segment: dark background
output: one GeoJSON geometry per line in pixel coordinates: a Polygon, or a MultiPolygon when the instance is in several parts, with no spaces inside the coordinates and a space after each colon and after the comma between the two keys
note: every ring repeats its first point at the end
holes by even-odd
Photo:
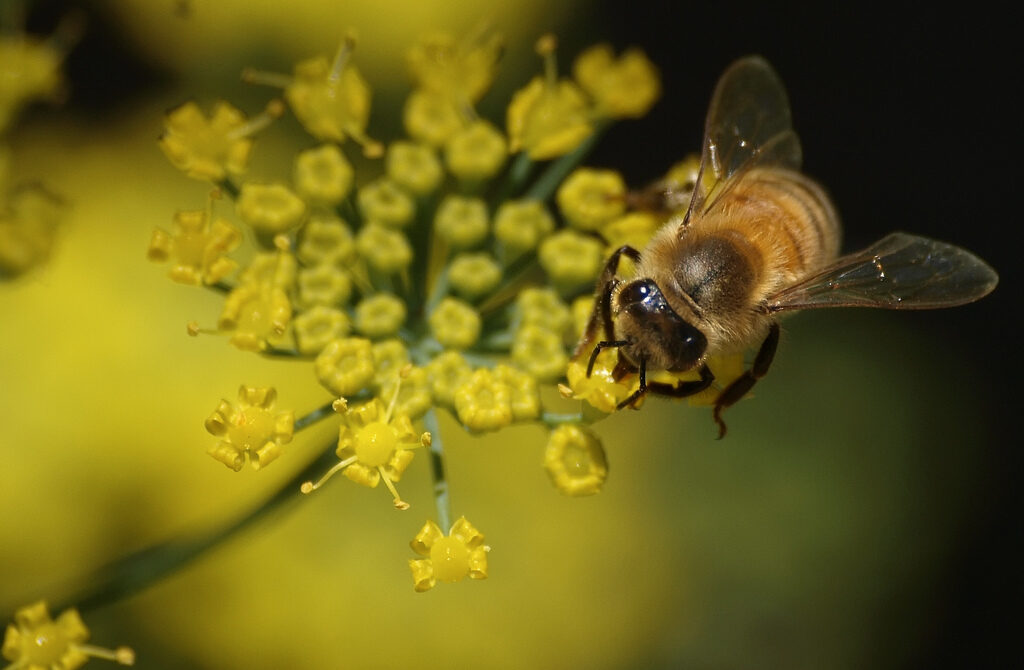
{"type": "MultiPolygon", "coordinates": [[[[1019,269],[1023,251],[1020,228],[1020,46],[1008,18],[974,5],[958,5],[955,12],[926,9],[851,10],[736,6],[731,3],[656,4],[647,2],[598,2],[587,7],[556,28],[568,55],[600,38],[620,48],[639,43],[662,71],[664,96],[642,123],[623,123],[605,138],[590,162],[618,166],[635,185],[657,178],[670,164],[698,148],[707,102],[717,77],[733,59],[751,53],[763,54],[775,67],[788,88],[795,126],[803,142],[806,171],[831,191],[845,225],[845,250],[861,247],[896,229],[945,239],[973,250],[997,268],[1002,280],[994,294],[979,303],[954,310],[913,315],[917,324],[945,344],[950,360],[968,360],[972,376],[948,379],[949,394],[980,396],[991,408],[991,425],[978,427],[977,449],[987,475],[946,571],[934,635],[914,656],[912,667],[999,667],[1020,664],[1021,553],[1012,546],[1021,538],[1017,483],[1020,467],[1016,387],[1018,380],[1019,269]]],[[[174,79],[142,62],[123,46],[114,29],[104,22],[101,3],[32,2],[29,29],[46,33],[69,7],[83,5],[90,15],[90,28],[65,65],[74,92],[62,112],[96,115],[174,79]]],[[[879,638],[880,648],[898,648],[906,641],[879,638]]]]}

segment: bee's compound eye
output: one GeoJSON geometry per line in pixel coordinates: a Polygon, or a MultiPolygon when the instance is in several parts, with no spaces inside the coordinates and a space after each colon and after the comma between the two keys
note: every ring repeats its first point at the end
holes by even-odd
{"type": "Polygon", "coordinates": [[[653,286],[651,280],[638,280],[630,283],[623,287],[619,294],[619,303],[625,306],[644,302],[651,294],[653,286]]]}

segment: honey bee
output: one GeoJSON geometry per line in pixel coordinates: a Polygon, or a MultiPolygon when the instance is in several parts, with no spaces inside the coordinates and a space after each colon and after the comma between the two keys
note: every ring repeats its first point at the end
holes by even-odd
{"type": "Polygon", "coordinates": [[[596,286],[595,306],[573,358],[589,355],[588,378],[602,349],[617,349],[616,380],[638,373],[640,387],[618,404],[618,409],[633,405],[647,392],[681,398],[709,389],[716,377],[706,362],[710,356],[740,352],[761,343],[751,366],[718,394],[712,414],[721,438],[727,430],[721,412],[745,396],[770,368],[779,340],[778,314],[797,310],[831,307],[873,307],[887,309],[929,309],[956,306],[977,300],[991,292],[999,280],[994,270],[971,252],[947,243],[896,231],[861,251],[839,257],[840,226],[836,211],[822,188],[800,172],[801,147],[793,128],[786,93],[776,73],[764,59],[754,56],[741,59],[728,68],[717,83],[706,120],[700,165],[686,212],[662,225],[642,252],[624,245],[612,253],[596,286]],[[647,381],[648,370],[679,372],[696,369],[700,379],[673,383],[647,381]],[[623,255],[634,262],[635,274],[626,280],[616,274],[623,255]]]}

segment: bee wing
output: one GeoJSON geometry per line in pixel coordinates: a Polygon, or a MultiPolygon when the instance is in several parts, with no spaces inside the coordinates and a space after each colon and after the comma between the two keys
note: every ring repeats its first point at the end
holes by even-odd
{"type": "Polygon", "coordinates": [[[767,308],[771,314],[788,310],[833,307],[871,307],[889,309],[926,309],[950,307],[971,302],[985,296],[995,288],[999,277],[990,266],[969,251],[948,243],[898,232],[891,234],[864,250],[844,256],[818,274],[786,288],[769,298],[767,308]]]}
{"type": "Polygon", "coordinates": [[[789,105],[782,82],[766,60],[758,56],[750,56],[734,62],[719,79],[707,115],[700,168],[695,189],[681,226],[687,226],[692,215],[706,213],[744,172],[756,166],[773,165],[798,171],[802,158],[799,140],[792,128],[789,105]]]}

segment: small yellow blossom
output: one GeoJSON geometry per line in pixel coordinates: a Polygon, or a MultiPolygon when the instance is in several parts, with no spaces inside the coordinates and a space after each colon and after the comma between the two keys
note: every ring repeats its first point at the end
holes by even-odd
{"type": "Polygon", "coordinates": [[[456,351],[448,350],[434,357],[426,366],[432,395],[435,402],[440,405],[450,408],[454,407],[454,397],[456,389],[461,385],[468,381],[473,371],[471,366],[462,354],[456,351]]]}
{"type": "Polygon", "coordinates": [[[332,306],[346,304],[351,296],[352,284],[349,274],[334,265],[322,264],[300,270],[298,274],[298,304],[305,308],[321,305],[332,306]]]}
{"type": "Polygon", "coordinates": [[[616,62],[611,45],[601,44],[590,48],[578,56],[573,67],[574,77],[583,89],[596,101],[596,114],[616,119],[627,118],[638,118],[645,115],[660,95],[660,78],[657,70],[642,51],[635,48],[627,49],[616,62]]]}
{"type": "Polygon", "coordinates": [[[554,57],[555,44],[553,36],[547,35],[538,40],[537,50],[545,59],[545,75],[536,77],[525,87],[514,94],[507,110],[507,125],[511,152],[525,150],[532,160],[547,160],[569,153],[593,132],[588,105],[580,89],[569,80],[558,80],[554,57]]]}
{"type": "Polygon", "coordinates": [[[411,420],[415,420],[423,416],[430,408],[432,404],[432,397],[428,372],[423,368],[406,365],[400,370],[398,375],[394,375],[385,383],[380,386],[380,397],[394,397],[395,409],[396,414],[408,416],[411,420]]]}
{"type": "Polygon", "coordinates": [[[393,179],[388,177],[380,177],[358,189],[357,201],[363,217],[368,221],[393,228],[405,227],[412,221],[415,214],[415,203],[411,196],[393,179]]]}
{"type": "Polygon", "coordinates": [[[341,219],[314,215],[302,229],[302,236],[297,248],[298,258],[308,265],[326,264],[341,265],[347,264],[354,258],[356,251],[353,235],[349,227],[341,219]]]}
{"type": "Polygon", "coordinates": [[[473,307],[458,299],[449,297],[442,300],[429,316],[428,320],[432,333],[437,341],[447,349],[465,350],[473,346],[479,337],[482,326],[482,321],[480,315],[473,307]]]}
{"type": "Polygon", "coordinates": [[[295,161],[293,179],[297,192],[305,199],[311,203],[329,206],[338,205],[348,194],[354,181],[354,169],[337,145],[328,143],[319,147],[299,152],[295,161]]]}
{"type": "Polygon", "coordinates": [[[287,251],[280,249],[274,252],[262,252],[253,257],[249,264],[241,273],[239,278],[240,284],[279,288],[286,291],[290,290],[296,282],[298,265],[295,256],[287,251]]]}
{"type": "Polygon", "coordinates": [[[225,256],[241,242],[241,231],[225,219],[218,217],[211,223],[206,211],[202,210],[178,211],[174,217],[175,230],[172,235],[159,228],[154,230],[148,251],[149,260],[162,261],[173,259],[169,275],[174,281],[193,285],[214,284],[230,275],[237,267],[237,262],[225,256]]]}
{"type": "Polygon", "coordinates": [[[211,456],[236,471],[241,470],[247,457],[253,469],[260,469],[276,459],[281,454],[281,445],[291,441],[294,427],[294,411],[273,412],[277,392],[272,388],[247,387],[243,385],[239,389],[237,405],[225,399],[204,423],[208,432],[223,439],[208,451],[211,456]]]}
{"type": "Polygon", "coordinates": [[[280,288],[249,283],[242,283],[232,290],[225,301],[218,323],[218,329],[232,332],[230,342],[240,349],[248,351],[263,351],[270,344],[280,340],[286,331],[291,318],[291,305],[285,292],[280,288]]]}
{"type": "Polygon", "coordinates": [[[306,311],[294,319],[293,327],[297,348],[300,353],[309,355],[318,354],[333,340],[345,337],[352,330],[348,315],[338,309],[320,305],[306,311]]]}
{"type": "Polygon", "coordinates": [[[10,662],[5,670],[74,670],[85,664],[90,657],[114,661],[123,665],[133,665],[135,657],[133,650],[123,646],[112,650],[85,644],[89,636],[89,632],[76,609],[67,609],[55,619],[51,619],[45,601],[39,601],[31,605],[20,608],[14,614],[14,623],[7,626],[2,647],[2,656],[10,662]]]}
{"type": "Polygon", "coordinates": [[[413,458],[414,454],[412,450],[423,445],[425,437],[415,432],[407,415],[394,413],[394,402],[387,409],[378,397],[359,406],[348,408],[344,415],[344,421],[339,430],[339,439],[336,453],[340,461],[316,483],[308,482],[301,487],[302,493],[309,493],[323,485],[334,474],[340,470],[348,479],[373,489],[383,480],[393,496],[396,509],[406,509],[410,506],[400,498],[393,484],[399,480],[413,458]]]}
{"type": "Polygon", "coordinates": [[[511,200],[503,203],[496,212],[494,228],[495,236],[505,251],[513,256],[536,248],[542,239],[554,230],[554,219],[540,200],[511,200]]]}
{"type": "Polygon", "coordinates": [[[407,268],[413,260],[413,251],[406,236],[400,231],[392,229],[384,225],[371,222],[361,228],[356,237],[356,250],[371,268],[383,274],[396,274],[407,268]]]}
{"type": "Polygon", "coordinates": [[[444,176],[442,165],[434,149],[427,145],[404,141],[395,141],[388,148],[385,161],[387,175],[398,185],[417,196],[428,195],[438,187],[444,176]]]}
{"type": "Polygon", "coordinates": [[[410,544],[414,551],[425,559],[411,559],[409,563],[414,582],[414,589],[418,592],[427,591],[439,581],[450,583],[459,581],[467,576],[473,579],[483,579],[487,577],[487,554],[490,550],[489,546],[483,544],[484,536],[467,521],[465,517],[460,517],[453,525],[447,537],[434,521],[427,521],[410,544]]]}
{"type": "MultiPolygon", "coordinates": [[[[601,229],[601,236],[606,241],[605,257],[609,256],[617,249],[624,245],[631,246],[636,249],[643,249],[660,227],[661,223],[660,219],[651,212],[629,212],[604,225],[601,229]]],[[[628,273],[627,267],[631,267],[631,261],[623,255],[620,259],[620,274],[628,273]]]]}
{"type": "Polygon", "coordinates": [[[578,340],[583,334],[590,320],[594,306],[594,297],[591,295],[582,295],[573,300],[570,309],[573,339],[578,340]]]}
{"type": "Polygon", "coordinates": [[[466,122],[463,115],[453,101],[446,96],[425,90],[415,90],[408,96],[403,114],[403,122],[407,133],[415,140],[437,147],[443,146],[466,122]]]}
{"type": "MultiPolygon", "coordinates": [[[[379,391],[399,377],[405,372],[410,363],[410,357],[408,349],[400,338],[391,338],[374,343],[371,350],[375,369],[373,381],[373,387],[379,391]]],[[[381,397],[386,397],[386,394],[380,393],[381,397]]]]}
{"type": "Polygon", "coordinates": [[[544,466],[557,489],[563,494],[575,497],[593,495],[600,491],[607,476],[608,468],[604,450],[601,442],[595,434],[585,426],[574,424],[562,424],[553,430],[549,437],[544,456],[544,466]]]}
{"type": "Polygon", "coordinates": [[[361,300],[355,307],[355,329],[365,336],[374,339],[393,336],[397,334],[399,330],[405,322],[407,311],[404,301],[391,293],[379,293],[361,300]]]}
{"type": "Polygon", "coordinates": [[[560,212],[573,227],[583,231],[597,231],[601,226],[622,214],[625,210],[627,189],[624,181],[619,173],[613,170],[602,170],[590,168],[579,168],[571,173],[557,190],[556,199],[560,212]]]}
{"type": "Polygon", "coordinates": [[[340,47],[332,63],[322,56],[302,61],[295,66],[293,79],[285,89],[285,97],[296,116],[309,133],[318,139],[342,143],[348,136],[364,147],[364,152],[371,155],[380,151],[378,146],[364,134],[369,120],[371,96],[369,87],[356,68],[350,61],[354,40],[348,39],[340,47]]]}
{"type": "Polygon", "coordinates": [[[504,164],[508,154],[508,147],[504,136],[494,125],[485,120],[477,120],[454,133],[445,145],[445,161],[449,170],[457,179],[468,182],[475,182],[489,179],[497,174],[504,164]]]}
{"type": "Polygon", "coordinates": [[[497,287],[500,282],[502,275],[501,267],[491,255],[484,252],[478,253],[463,253],[456,256],[449,265],[448,276],[449,282],[453,290],[461,296],[469,300],[474,300],[488,294],[497,287]]]}
{"type": "Polygon", "coordinates": [[[549,288],[530,288],[522,291],[516,301],[516,317],[519,327],[526,325],[535,325],[561,335],[565,334],[571,325],[571,316],[568,308],[555,291],[549,288]]]}
{"type": "Polygon", "coordinates": [[[0,132],[4,131],[13,121],[18,112],[27,104],[40,99],[57,99],[62,87],[61,64],[65,54],[58,49],[54,40],[37,38],[7,30],[0,38],[0,132]]]}
{"type": "Polygon", "coordinates": [[[573,230],[562,230],[546,238],[541,244],[539,251],[539,262],[556,288],[566,293],[571,293],[591,286],[597,278],[604,264],[604,246],[598,239],[583,235],[573,230]]]}
{"type": "Polygon", "coordinates": [[[159,140],[159,145],[173,165],[192,178],[219,183],[229,175],[238,175],[245,172],[253,141],[250,136],[253,126],[242,112],[228,103],[220,100],[208,119],[194,101],[190,101],[169,112],[165,120],[165,130],[159,140]]]}
{"type": "Polygon", "coordinates": [[[460,422],[469,430],[482,432],[496,430],[511,424],[513,418],[511,406],[512,389],[489,369],[483,368],[474,371],[467,381],[457,387],[453,399],[456,413],[460,422]]]}
{"type": "Polygon", "coordinates": [[[488,218],[486,204],[481,198],[448,195],[438,206],[435,218],[435,232],[453,248],[463,249],[477,245],[486,238],[488,230],[488,218]]]}
{"type": "Polygon", "coordinates": [[[306,213],[306,206],[302,199],[297,196],[287,187],[282,184],[261,184],[247,183],[242,185],[236,206],[239,216],[259,234],[271,236],[291,230],[301,223],[306,213]]]}
{"type": "Polygon", "coordinates": [[[599,354],[590,376],[586,374],[591,350],[583,351],[579,358],[571,361],[566,371],[568,383],[574,398],[584,400],[597,409],[606,413],[614,412],[619,404],[638,388],[639,380],[635,374],[617,382],[613,375],[618,359],[618,353],[612,349],[605,349],[599,354]]]}
{"type": "Polygon", "coordinates": [[[536,325],[529,324],[520,327],[516,332],[511,352],[513,360],[518,367],[526,371],[540,381],[550,382],[555,381],[564,376],[568,359],[562,337],[556,333],[536,325]]]}
{"type": "Polygon", "coordinates": [[[418,87],[449,98],[460,103],[472,103],[478,101],[491,85],[502,48],[501,38],[496,35],[481,37],[468,43],[458,41],[447,33],[433,33],[422,37],[408,52],[407,61],[414,79],[418,87]]]}
{"type": "Polygon", "coordinates": [[[494,373],[498,380],[506,384],[511,389],[511,398],[510,405],[514,421],[530,421],[536,419],[540,416],[541,404],[537,379],[523,371],[504,364],[499,364],[494,369],[494,373]]]}
{"type": "Polygon", "coordinates": [[[314,362],[314,371],[320,384],[337,396],[352,396],[368,386],[372,382],[375,371],[371,342],[367,339],[351,337],[333,340],[324,347],[314,362]]]}
{"type": "Polygon", "coordinates": [[[58,199],[39,186],[29,186],[15,189],[0,206],[0,279],[18,276],[43,263],[47,260],[53,248],[62,216],[63,205],[58,199]]]}

